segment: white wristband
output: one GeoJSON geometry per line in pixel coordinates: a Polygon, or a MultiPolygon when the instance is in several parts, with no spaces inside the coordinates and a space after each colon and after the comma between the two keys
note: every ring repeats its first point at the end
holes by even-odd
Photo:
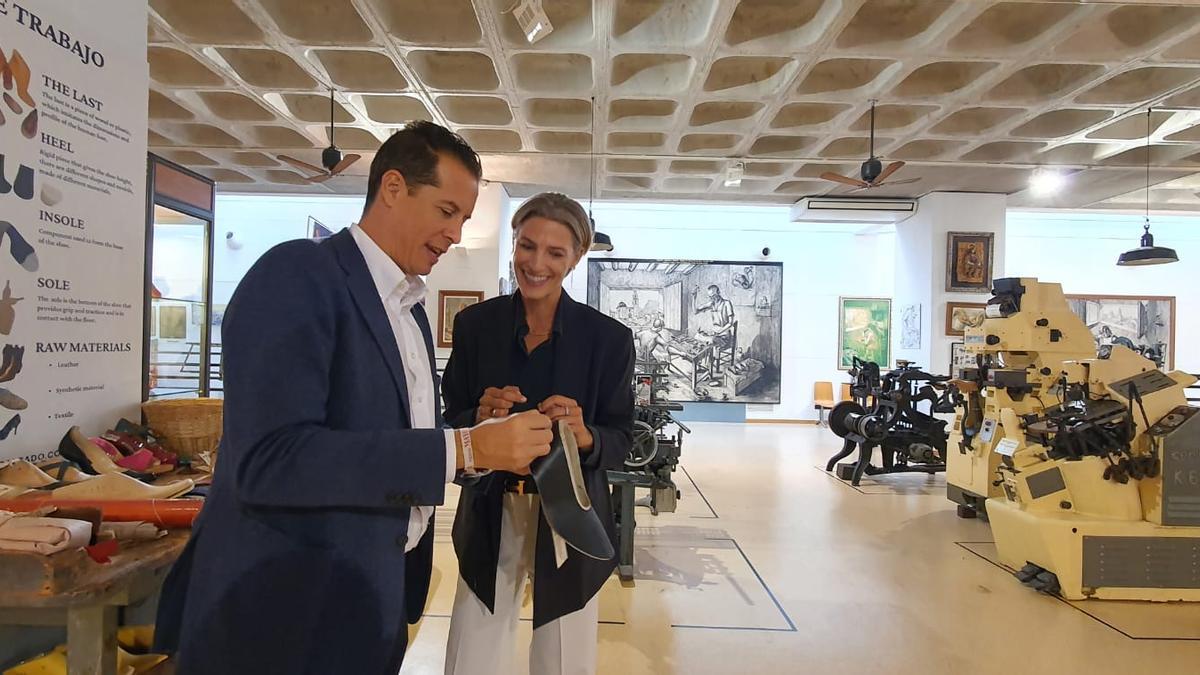
{"type": "Polygon", "coordinates": [[[475,461],[471,436],[470,429],[461,429],[458,431],[461,442],[463,455],[463,469],[464,473],[471,474],[475,474],[475,461]]]}

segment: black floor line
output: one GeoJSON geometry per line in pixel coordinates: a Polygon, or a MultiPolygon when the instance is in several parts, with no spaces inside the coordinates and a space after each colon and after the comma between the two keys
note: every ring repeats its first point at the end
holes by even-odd
{"type": "MultiPolygon", "coordinates": [[[[1131,640],[1140,641],[1178,641],[1182,642],[1195,641],[1200,641],[1200,638],[1174,637],[1143,637],[1131,635],[1120,628],[1072,603],[1064,598],[1056,595],[1050,597],[1103,625],[1131,640]]],[[[994,544],[994,541],[985,541],[981,542],[970,541],[966,542],[954,542],[959,547],[986,562],[1010,575],[1012,571],[1000,564],[971,549],[966,545],[973,544],[994,544]]]]}
{"type": "Polygon", "coordinates": [[[685,628],[719,630],[749,631],[766,632],[797,632],[796,626],[774,594],[736,540],[730,537],[720,537],[718,538],[706,538],[705,541],[723,541],[732,543],[754,575],[761,586],[773,603],[787,624],[788,628],[770,628],[735,626],[721,626],[678,624],[671,624],[671,628],[685,628]]]}
{"type": "MultiPolygon", "coordinates": [[[[711,504],[697,484],[683,465],[681,463],[678,468],[680,468],[696,490],[712,514],[711,519],[719,519],[719,515],[716,513],[711,504]]],[[[702,519],[710,519],[710,517],[704,516],[691,516],[691,518],[702,519]]]]}

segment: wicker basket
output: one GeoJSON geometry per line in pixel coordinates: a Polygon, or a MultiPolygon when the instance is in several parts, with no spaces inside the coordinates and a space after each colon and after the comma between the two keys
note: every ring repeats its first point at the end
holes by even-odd
{"type": "Polygon", "coordinates": [[[199,453],[214,450],[221,439],[223,415],[223,399],[195,398],[151,401],[142,404],[142,409],[147,419],[148,426],[161,435],[161,441],[166,448],[183,458],[190,459],[199,453]]]}

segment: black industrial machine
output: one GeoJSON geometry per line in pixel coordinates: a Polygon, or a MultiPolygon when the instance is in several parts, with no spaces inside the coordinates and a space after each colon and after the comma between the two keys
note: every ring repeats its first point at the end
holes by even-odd
{"type": "Polygon", "coordinates": [[[851,388],[852,399],[835,405],[829,416],[829,428],[844,441],[842,450],[828,460],[826,471],[836,471],[839,478],[858,486],[862,476],[904,472],[933,473],[946,470],[947,422],[934,416],[940,413],[953,413],[959,397],[957,389],[949,383],[949,376],[931,375],[910,362],[900,361],[897,368],[881,376],[878,364],[862,361],[855,356],[850,374],[855,378],[851,388]],[[882,450],[882,468],[871,464],[875,447],[882,450]],[[852,454],[856,446],[860,452],[855,462],[838,463],[852,454]]]}
{"type": "Polygon", "coordinates": [[[639,399],[635,407],[634,432],[633,444],[623,470],[607,472],[616,508],[619,544],[618,573],[623,582],[633,579],[633,541],[636,522],[634,509],[638,506],[647,506],[653,515],[675,511],[679,493],[672,476],[679,463],[683,435],[691,430],[672,416],[684,408],[680,404],[656,400],[655,395],[641,396],[640,393],[658,391],[657,375],[639,375],[634,389],[639,392],[639,399]],[[635,500],[636,488],[649,488],[649,495],[641,500],[635,500]]]}

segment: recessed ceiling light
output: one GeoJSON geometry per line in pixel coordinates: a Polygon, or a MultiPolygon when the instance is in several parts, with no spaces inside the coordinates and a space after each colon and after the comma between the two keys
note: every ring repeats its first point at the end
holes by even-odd
{"type": "Polygon", "coordinates": [[[1036,196],[1049,196],[1057,193],[1062,190],[1066,183],[1066,175],[1056,170],[1043,168],[1035,171],[1030,178],[1029,185],[1032,194],[1036,196]]]}

